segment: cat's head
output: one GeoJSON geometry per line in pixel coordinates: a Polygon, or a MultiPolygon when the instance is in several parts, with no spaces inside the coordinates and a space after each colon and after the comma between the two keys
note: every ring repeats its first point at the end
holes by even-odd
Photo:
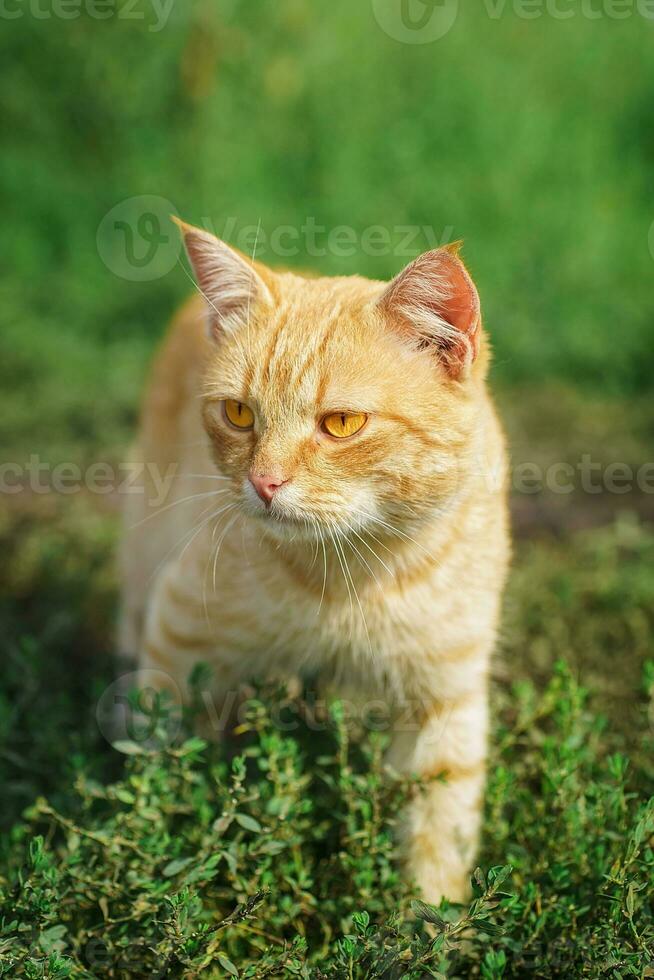
{"type": "Polygon", "coordinates": [[[424,253],[388,284],[357,277],[309,279],[251,262],[207,232],[182,224],[187,250],[207,306],[209,329],[214,344],[203,393],[203,418],[218,469],[228,478],[241,510],[276,536],[369,530],[415,525],[447,508],[462,486],[472,451],[487,357],[481,331],[479,300],[472,280],[452,246],[424,253]]]}

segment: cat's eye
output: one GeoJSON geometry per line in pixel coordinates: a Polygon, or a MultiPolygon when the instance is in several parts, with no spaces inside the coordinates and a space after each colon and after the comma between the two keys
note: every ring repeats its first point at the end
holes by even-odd
{"type": "Polygon", "coordinates": [[[321,428],[330,435],[336,438],[345,438],[354,435],[362,429],[367,420],[367,415],[363,413],[357,413],[335,412],[327,415],[322,419],[321,428]]]}
{"type": "Polygon", "coordinates": [[[226,399],[223,403],[225,415],[228,421],[237,428],[243,430],[251,429],[254,424],[254,415],[251,409],[243,403],[232,399],[226,399]]]}

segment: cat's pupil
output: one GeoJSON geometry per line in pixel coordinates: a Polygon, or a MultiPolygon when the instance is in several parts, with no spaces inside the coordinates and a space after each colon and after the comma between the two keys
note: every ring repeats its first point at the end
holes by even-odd
{"type": "Polygon", "coordinates": [[[346,417],[344,413],[343,415],[342,413],[341,418],[342,427],[345,428],[346,421],[346,417]]]}

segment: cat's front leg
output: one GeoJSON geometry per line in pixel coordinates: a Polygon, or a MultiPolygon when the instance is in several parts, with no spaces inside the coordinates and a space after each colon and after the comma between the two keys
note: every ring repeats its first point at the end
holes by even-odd
{"type": "Polygon", "coordinates": [[[469,895],[469,876],[477,849],[483,805],[488,722],[486,681],[480,681],[474,688],[449,699],[420,705],[414,730],[396,733],[389,761],[399,770],[418,774],[423,781],[407,811],[404,832],[408,870],[426,901],[436,904],[444,897],[452,901],[465,902],[469,895]]]}
{"type": "Polygon", "coordinates": [[[240,679],[237,653],[230,653],[224,638],[225,614],[220,615],[204,592],[199,579],[174,561],[164,567],[156,581],[150,597],[139,658],[139,670],[144,686],[167,690],[176,703],[188,702],[188,681],[194,667],[201,662],[211,668],[211,690],[199,692],[207,715],[200,721],[204,730],[209,725],[215,738],[226,729],[237,699],[240,679]]]}

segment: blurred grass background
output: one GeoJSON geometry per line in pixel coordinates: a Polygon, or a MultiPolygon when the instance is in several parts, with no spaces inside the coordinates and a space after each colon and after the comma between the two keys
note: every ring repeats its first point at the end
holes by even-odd
{"type": "MultiPolygon", "coordinates": [[[[562,386],[593,402],[650,404],[654,259],[647,244],[654,211],[652,198],[654,61],[651,56],[654,24],[635,12],[625,19],[583,17],[522,19],[509,3],[495,20],[484,5],[463,5],[449,34],[430,44],[403,44],[383,33],[369,3],[316,5],[306,0],[283,0],[267,5],[230,2],[175,3],[161,30],[151,5],[140,0],[141,20],[125,16],[38,19],[28,14],[7,23],[0,42],[7,121],[0,173],[4,223],[1,296],[0,383],[7,396],[0,419],[0,440],[13,450],[38,452],[47,458],[107,453],[118,457],[132,425],[146,363],[169,315],[190,286],[180,265],[156,281],[130,282],[111,273],[97,251],[96,235],[104,214],[124,199],[147,194],[164,196],[188,221],[210,221],[219,232],[232,217],[240,227],[260,223],[265,235],[281,225],[303,226],[308,216],[324,227],[429,225],[437,235],[465,239],[465,255],[477,280],[496,353],[495,382],[521,394],[547,384],[555,406],[562,386]]],[[[408,260],[389,253],[381,256],[299,255],[290,262],[330,273],[390,277],[408,260]]],[[[637,430],[652,434],[639,410],[637,430]]]]}

